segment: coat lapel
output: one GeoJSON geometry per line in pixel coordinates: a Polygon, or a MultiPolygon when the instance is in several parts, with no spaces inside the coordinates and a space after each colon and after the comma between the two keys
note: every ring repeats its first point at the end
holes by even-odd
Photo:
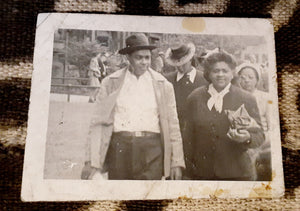
{"type": "Polygon", "coordinates": [[[92,166],[99,168],[103,170],[105,160],[110,141],[113,128],[113,124],[114,110],[117,98],[122,87],[127,69],[123,69],[118,75],[107,78],[108,81],[103,82],[107,96],[104,96],[97,106],[97,110],[96,114],[100,122],[94,123],[93,128],[90,133],[91,145],[91,158],[92,166]],[[100,141],[98,140],[101,136],[100,141]]]}
{"type": "Polygon", "coordinates": [[[152,78],[152,81],[154,90],[157,103],[160,115],[165,112],[163,111],[162,110],[162,106],[161,106],[163,102],[163,98],[162,94],[163,96],[164,86],[164,80],[158,79],[157,79],[152,71],[153,70],[149,70],[149,72],[152,78]]]}
{"type": "MultiPolygon", "coordinates": [[[[153,84],[156,96],[159,114],[160,125],[161,131],[161,141],[164,147],[164,173],[165,177],[170,175],[170,170],[172,153],[171,147],[172,149],[170,138],[170,131],[168,119],[168,112],[167,102],[165,102],[167,93],[166,94],[165,88],[166,84],[164,79],[156,78],[154,72],[152,75],[153,80],[153,84]]],[[[151,69],[150,72],[151,74],[151,69]]]]}
{"type": "Polygon", "coordinates": [[[116,92],[114,91],[119,91],[122,86],[124,82],[125,77],[127,69],[128,68],[124,69],[120,72],[120,74],[119,75],[112,77],[110,77],[110,80],[113,82],[109,84],[111,84],[111,93],[116,92]]]}
{"type": "Polygon", "coordinates": [[[102,110],[98,111],[100,112],[102,121],[101,119],[102,124],[107,125],[112,124],[113,120],[113,112],[116,102],[118,96],[123,85],[126,73],[126,69],[125,69],[121,71],[119,75],[111,77],[108,79],[109,81],[106,88],[108,93],[108,96],[102,99],[101,106],[97,107],[102,110]]]}

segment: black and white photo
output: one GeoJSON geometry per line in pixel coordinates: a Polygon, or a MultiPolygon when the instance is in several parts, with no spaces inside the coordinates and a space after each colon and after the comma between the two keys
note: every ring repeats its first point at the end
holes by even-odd
{"type": "Polygon", "coordinates": [[[193,198],[209,197],[219,190],[224,190],[217,197],[261,197],[280,196],[283,192],[283,180],[281,158],[274,44],[272,25],[265,19],[237,19],[129,16],[67,14],[41,14],[38,19],[34,63],[34,69],[29,116],[29,128],[27,140],[22,189],[22,197],[26,200],[86,200],[109,199],[162,199],[186,196],[193,198]],[[196,31],[185,28],[181,23],[189,21],[189,19],[198,20],[205,24],[203,29],[196,31]],[[256,188],[271,185],[271,190],[261,193],[256,188]]]}

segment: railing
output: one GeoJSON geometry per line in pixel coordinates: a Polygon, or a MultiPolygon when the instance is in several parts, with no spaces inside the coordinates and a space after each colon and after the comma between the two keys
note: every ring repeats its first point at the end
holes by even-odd
{"type": "Polygon", "coordinates": [[[91,79],[89,78],[81,78],[67,77],[52,77],[52,80],[55,79],[70,80],[75,80],[88,81],[91,79]]]}
{"type": "MultiPolygon", "coordinates": [[[[67,94],[67,102],[70,102],[70,98],[71,94],[78,95],[91,96],[94,90],[100,87],[100,86],[82,85],[68,84],[55,84],[51,83],[51,92],[54,93],[58,93],[67,94]],[[54,91],[52,90],[52,86],[54,88],[61,87],[64,89],[59,91],[60,92],[54,91]],[[79,93],[74,91],[74,87],[76,89],[87,89],[84,91],[80,91],[80,95],[79,93]]],[[[66,80],[73,80],[84,81],[88,81],[92,79],[88,78],[83,78],[65,77],[52,77],[52,81],[54,79],[62,79],[63,83],[65,83],[66,80]]]]}

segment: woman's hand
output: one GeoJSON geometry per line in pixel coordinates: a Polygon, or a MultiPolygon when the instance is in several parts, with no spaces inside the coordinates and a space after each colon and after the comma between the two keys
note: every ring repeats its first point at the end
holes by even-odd
{"type": "Polygon", "coordinates": [[[229,132],[227,134],[228,137],[233,140],[239,143],[243,143],[249,141],[251,137],[249,132],[247,130],[243,129],[238,129],[240,130],[234,129],[229,129],[229,132]]]}

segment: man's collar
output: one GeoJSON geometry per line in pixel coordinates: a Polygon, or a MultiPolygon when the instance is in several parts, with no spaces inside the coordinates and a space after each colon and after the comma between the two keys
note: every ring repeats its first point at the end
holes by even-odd
{"type": "Polygon", "coordinates": [[[128,67],[127,69],[125,78],[126,77],[138,79],[140,78],[144,78],[148,80],[151,79],[151,76],[149,72],[150,71],[149,69],[139,76],[138,77],[133,73],[132,72],[128,67]]]}
{"type": "MultiPolygon", "coordinates": [[[[106,78],[110,79],[121,80],[125,77],[127,72],[129,72],[128,67],[129,66],[127,66],[123,68],[118,71],[117,71],[113,73],[106,78]]],[[[148,71],[151,77],[154,81],[162,82],[166,81],[166,78],[159,73],[154,70],[153,69],[149,67],[148,71]]]]}
{"type": "MultiPolygon", "coordinates": [[[[196,70],[193,66],[192,69],[188,74],[187,72],[187,74],[191,83],[194,83],[197,71],[196,70]]],[[[178,82],[184,75],[184,74],[178,71],[177,74],[177,76],[176,81],[178,82]]]]}

